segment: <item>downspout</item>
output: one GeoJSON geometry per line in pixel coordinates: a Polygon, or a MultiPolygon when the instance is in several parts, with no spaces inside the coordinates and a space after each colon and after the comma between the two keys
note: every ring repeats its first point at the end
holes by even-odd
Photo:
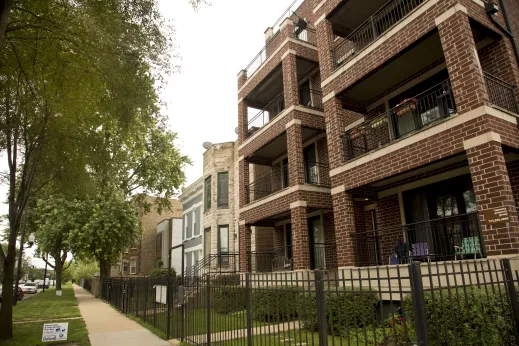
{"type": "Polygon", "coordinates": [[[506,25],[506,29],[495,19],[493,15],[499,11],[495,8],[495,4],[492,2],[485,2],[485,8],[487,15],[494,24],[499,27],[501,31],[505,33],[511,41],[515,55],[517,64],[519,65],[519,47],[517,42],[514,36],[507,12],[506,7],[504,4],[503,0],[499,0],[499,6],[501,7],[504,19],[506,25]]]}

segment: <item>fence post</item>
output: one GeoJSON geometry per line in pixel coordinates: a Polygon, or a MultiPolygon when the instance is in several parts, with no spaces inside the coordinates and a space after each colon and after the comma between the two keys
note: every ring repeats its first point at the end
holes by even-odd
{"type": "Polygon", "coordinates": [[[147,303],[148,293],[149,279],[147,279],[146,281],[145,279],[144,294],[144,321],[148,322],[147,321],[147,307],[148,307],[147,303]]]}
{"type": "Polygon", "coordinates": [[[328,336],[326,314],[325,301],[323,271],[315,271],[315,282],[316,296],[318,325],[319,343],[320,346],[327,346],[328,342],[328,336]]]}
{"type": "Polygon", "coordinates": [[[428,346],[429,344],[427,324],[427,320],[425,302],[420,262],[414,262],[409,265],[409,273],[411,288],[411,294],[413,305],[416,327],[417,345],[420,346],[428,346]]]}
{"type": "Polygon", "coordinates": [[[510,299],[511,308],[514,321],[515,324],[516,340],[519,340],[519,309],[518,296],[515,288],[512,269],[511,270],[510,259],[502,259],[501,264],[504,271],[506,288],[510,299]]]}
{"type": "Polygon", "coordinates": [[[246,298],[247,320],[247,344],[248,346],[252,346],[252,302],[251,295],[252,297],[251,278],[251,274],[250,273],[246,273],[246,298]]]}
{"type": "Polygon", "coordinates": [[[170,287],[170,277],[168,277],[167,287],[166,291],[167,297],[167,307],[168,311],[167,312],[167,337],[168,341],[170,339],[171,325],[171,299],[170,294],[171,296],[170,287]]]}
{"type": "Polygon", "coordinates": [[[139,297],[140,299],[139,292],[139,288],[141,281],[142,280],[138,280],[137,282],[136,280],[136,289],[135,300],[136,304],[135,311],[136,316],[139,317],[139,308],[138,310],[139,304],[139,297]]]}
{"type": "Polygon", "coordinates": [[[207,285],[206,283],[207,289],[207,295],[206,299],[207,307],[207,345],[211,345],[211,307],[210,305],[211,301],[210,296],[211,292],[210,275],[208,275],[207,278],[207,285]]]}

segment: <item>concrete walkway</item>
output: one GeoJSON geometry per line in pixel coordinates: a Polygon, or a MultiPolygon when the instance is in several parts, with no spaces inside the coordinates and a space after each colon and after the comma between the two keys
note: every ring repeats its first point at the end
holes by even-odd
{"type": "Polygon", "coordinates": [[[99,299],[94,298],[94,296],[79,286],[75,285],[73,287],[75,295],[78,301],[80,313],[85,321],[88,330],[90,342],[92,346],[116,346],[120,345],[129,346],[139,346],[143,345],[150,346],[171,346],[168,342],[161,339],[145,328],[117,311],[99,299]]]}

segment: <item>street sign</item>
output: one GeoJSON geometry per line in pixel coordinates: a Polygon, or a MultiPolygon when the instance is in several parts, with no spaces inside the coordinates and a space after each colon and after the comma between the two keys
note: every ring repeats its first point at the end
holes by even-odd
{"type": "Polygon", "coordinates": [[[61,341],[67,340],[68,332],[68,323],[52,323],[48,324],[44,324],[43,331],[42,342],[61,341]]]}
{"type": "Polygon", "coordinates": [[[57,296],[61,297],[62,295],[62,291],[60,290],[56,290],[56,296],[57,296]]]}
{"type": "Polygon", "coordinates": [[[484,218],[485,220],[489,225],[504,224],[511,221],[510,220],[508,209],[505,207],[501,207],[499,208],[489,209],[483,211],[484,218]]]}

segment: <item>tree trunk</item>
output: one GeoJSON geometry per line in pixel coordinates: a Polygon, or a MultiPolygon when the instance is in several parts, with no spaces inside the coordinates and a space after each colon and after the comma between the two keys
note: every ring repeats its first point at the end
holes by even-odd
{"type": "Polygon", "coordinates": [[[5,40],[5,35],[10,13],[14,4],[14,0],[0,0],[0,49],[1,49],[5,40]]]}
{"type": "Polygon", "coordinates": [[[3,268],[4,274],[2,282],[2,300],[0,310],[0,340],[4,340],[11,339],[13,335],[12,330],[13,295],[14,271],[16,258],[15,254],[16,252],[14,248],[15,244],[13,242],[13,248],[11,251],[11,244],[9,244],[9,248],[5,259],[3,268]]]}
{"type": "Polygon", "coordinates": [[[62,265],[60,256],[56,256],[58,257],[55,257],[55,273],[56,291],[61,290],[62,288],[62,277],[63,267],[62,265]]]}
{"type": "Polygon", "coordinates": [[[95,297],[99,297],[101,295],[104,278],[106,278],[110,277],[110,270],[111,266],[110,263],[104,260],[101,260],[99,264],[100,268],[100,272],[99,283],[98,287],[97,292],[94,292],[95,297]]]}

